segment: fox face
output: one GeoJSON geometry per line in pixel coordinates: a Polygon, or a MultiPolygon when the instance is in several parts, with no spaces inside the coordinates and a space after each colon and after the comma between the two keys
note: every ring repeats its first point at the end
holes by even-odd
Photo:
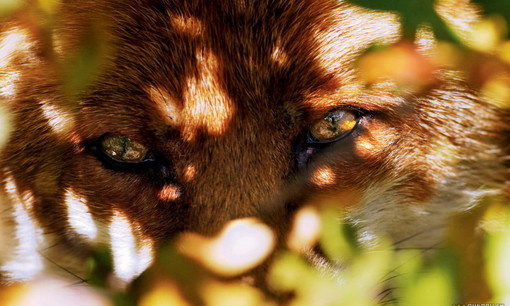
{"type": "MultiPolygon", "coordinates": [[[[370,44],[396,42],[401,34],[395,15],[366,10],[337,0],[268,1],[157,1],[65,1],[59,9],[51,47],[29,28],[26,19],[14,18],[2,26],[1,46],[10,52],[2,55],[0,78],[2,105],[10,119],[10,134],[1,151],[2,194],[0,228],[3,247],[0,257],[2,276],[6,281],[29,280],[52,269],[54,261],[78,274],[81,263],[95,244],[106,244],[112,249],[116,274],[128,281],[143,271],[151,262],[155,246],[186,231],[213,236],[230,220],[246,217],[258,217],[284,236],[294,211],[304,205],[327,201],[334,204],[360,231],[359,239],[368,242],[376,235],[385,235],[413,246],[431,246],[440,241],[448,217],[476,205],[482,196],[502,191],[505,180],[503,132],[507,130],[504,111],[485,102],[453,71],[437,70],[434,83],[420,94],[402,93],[390,81],[366,87],[357,74],[356,59],[370,44]],[[108,47],[89,86],[69,97],[63,89],[66,81],[52,63],[74,57],[91,24],[104,23],[100,33],[108,47]]],[[[457,16],[460,22],[472,16],[466,3],[465,15],[457,16]]]]}

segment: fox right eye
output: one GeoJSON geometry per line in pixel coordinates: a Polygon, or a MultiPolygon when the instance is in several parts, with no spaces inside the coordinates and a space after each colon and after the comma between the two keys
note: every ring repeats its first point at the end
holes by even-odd
{"type": "Polygon", "coordinates": [[[350,109],[340,108],[329,112],[326,116],[312,124],[309,130],[309,142],[323,144],[334,142],[350,134],[357,126],[361,116],[357,111],[350,109]]]}

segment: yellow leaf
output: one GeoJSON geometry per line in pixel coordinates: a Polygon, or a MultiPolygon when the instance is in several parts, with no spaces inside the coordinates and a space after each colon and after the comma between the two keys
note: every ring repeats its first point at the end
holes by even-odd
{"type": "Polygon", "coordinates": [[[45,13],[49,15],[51,15],[55,13],[61,1],[59,0],[38,0],[39,8],[45,13]]]}
{"type": "Polygon", "coordinates": [[[142,306],[164,306],[168,305],[177,306],[191,306],[182,295],[175,283],[169,280],[165,279],[156,281],[153,288],[141,298],[139,305],[142,306]]]}

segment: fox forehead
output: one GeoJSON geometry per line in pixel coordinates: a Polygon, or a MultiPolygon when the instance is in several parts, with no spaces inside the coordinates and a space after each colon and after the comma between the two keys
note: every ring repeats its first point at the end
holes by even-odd
{"type": "Polygon", "coordinates": [[[340,1],[315,1],[289,2],[285,1],[258,1],[257,6],[245,5],[243,1],[217,1],[214,5],[198,1],[176,2],[158,6],[155,1],[145,5],[124,7],[115,11],[116,1],[111,2],[112,21],[109,29],[113,38],[113,60],[96,84],[97,92],[91,91],[95,102],[88,104],[93,108],[109,107],[112,118],[118,115],[120,121],[125,111],[115,112],[117,107],[124,109],[128,103],[134,112],[147,112],[147,105],[137,104],[138,99],[152,100],[154,114],[163,124],[175,127],[181,126],[184,137],[191,139],[196,129],[203,129],[212,135],[224,133],[234,116],[242,116],[242,108],[260,113],[265,109],[280,107],[298,111],[317,110],[322,114],[341,104],[359,104],[368,109],[384,107],[384,99],[360,99],[361,88],[357,87],[352,67],[356,54],[372,43],[395,41],[399,35],[399,27],[394,15],[387,13],[375,13],[352,7],[340,1]],[[104,100],[109,102],[101,105],[96,100],[104,100]],[[357,18],[346,18],[355,13],[357,18]]]}

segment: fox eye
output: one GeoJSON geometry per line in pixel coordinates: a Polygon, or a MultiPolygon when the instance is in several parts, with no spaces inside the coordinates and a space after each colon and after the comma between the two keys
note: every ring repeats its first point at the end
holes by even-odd
{"type": "Polygon", "coordinates": [[[324,118],[318,120],[312,124],[309,130],[309,137],[311,142],[320,143],[328,143],[336,141],[346,136],[355,129],[359,121],[360,116],[357,111],[350,109],[335,109],[327,114],[324,118]]]}
{"type": "Polygon", "coordinates": [[[113,160],[122,163],[137,163],[149,161],[153,160],[152,154],[147,146],[144,145],[125,136],[116,134],[105,134],[100,140],[101,149],[103,153],[113,160]]]}

